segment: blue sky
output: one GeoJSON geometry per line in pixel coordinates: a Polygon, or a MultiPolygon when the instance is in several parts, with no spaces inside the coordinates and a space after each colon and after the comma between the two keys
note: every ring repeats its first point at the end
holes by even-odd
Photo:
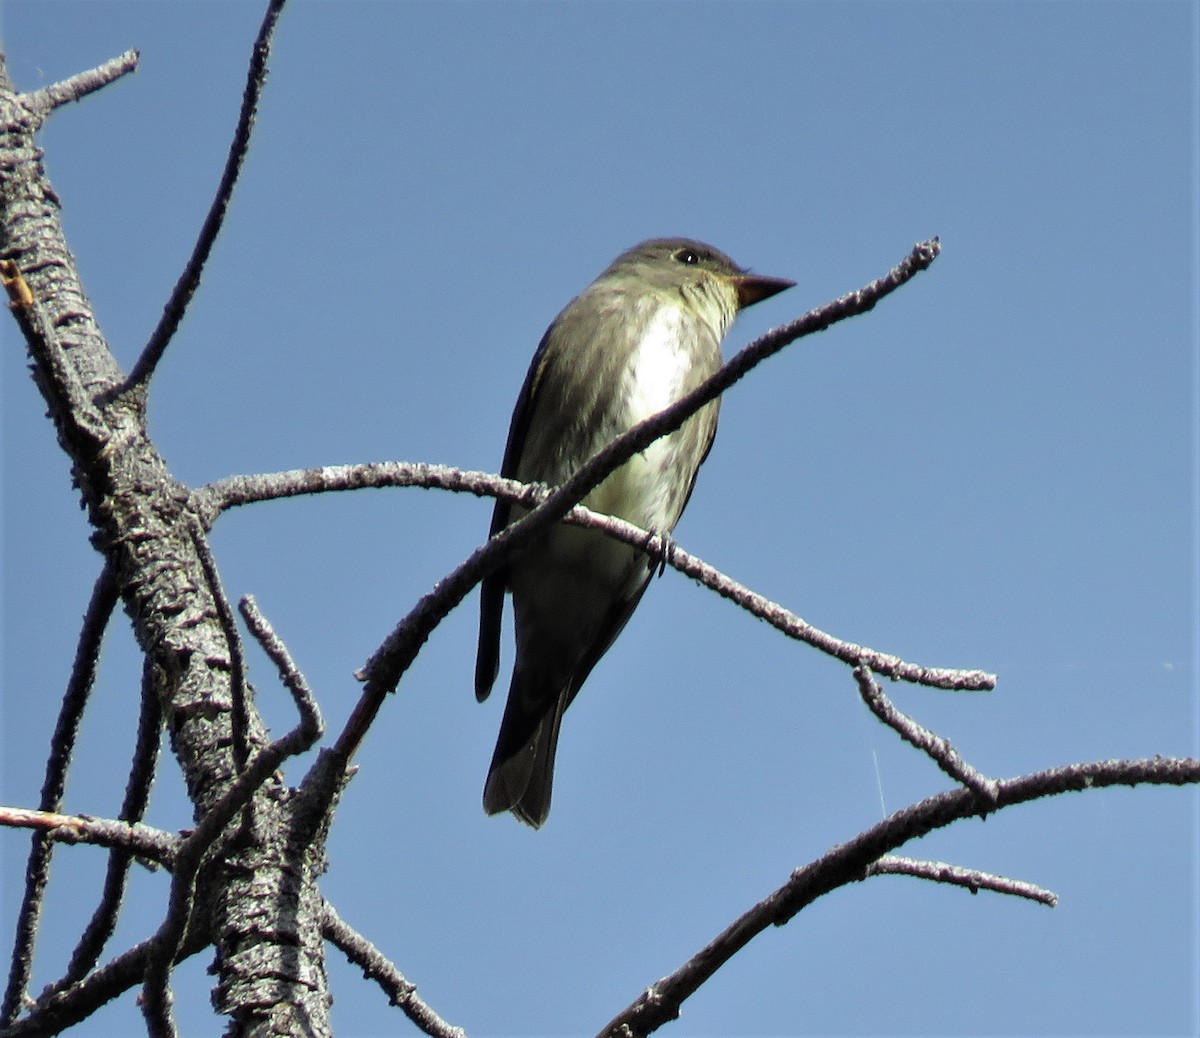
{"type": "MultiPolygon", "coordinates": [[[[519,383],[545,324],[621,250],[647,236],[680,233],[710,241],[753,269],[799,282],[739,320],[726,349],[886,272],[918,240],[940,234],[946,249],[932,269],[867,315],[794,345],[725,395],[718,438],[677,535],[681,545],[834,634],[931,665],[979,667],[1001,675],[993,694],[951,694],[891,685],[896,701],[996,777],[1087,759],[1197,754],[1196,3],[296,3],[283,16],[251,158],[202,288],[153,385],[151,428],[175,475],[193,485],[236,473],[397,458],[496,470],[519,383]]],[[[948,781],[865,711],[847,670],[668,572],[587,684],[564,723],[552,817],[540,833],[481,812],[479,799],[504,697],[477,706],[472,693],[475,596],[435,633],[369,737],[333,830],[327,896],[389,954],[439,1012],[474,1035],[591,1033],[804,863],[948,781]]],[[[1057,798],[937,832],[905,852],[1020,877],[1057,891],[1057,909],[890,877],[838,891],[759,939],[713,980],[664,1034],[1194,1034],[1199,1026],[1196,791],[1142,788],[1057,798]]],[[[117,357],[133,363],[185,261],[221,170],[261,4],[10,3],[3,28],[13,78],[33,90],[137,46],[138,74],[55,116],[42,137],[74,255],[117,357]]],[[[491,508],[474,498],[402,489],[272,503],[223,516],[212,540],[230,595],[255,594],[307,674],[336,733],[359,692],[351,675],[416,599],[485,537],[491,508]]],[[[79,621],[99,564],[12,323],[3,330],[4,587],[3,803],[33,804],[79,621]]],[[[107,816],[119,803],[136,710],[139,663],[123,616],[112,627],[67,808],[107,816]]],[[[99,851],[60,849],[34,988],[55,977],[95,897],[99,851]]],[[[406,1032],[385,999],[331,953],[335,1025],[342,1035],[406,1032]]],[[[217,1034],[201,955],[180,970],[178,1012],[186,1034],[217,1034]]],[[[142,939],[161,918],[166,880],[143,874],[113,951],[142,939]]],[[[27,838],[4,834],[0,935],[10,940],[27,838]]],[[[169,759],[148,820],[170,830],[191,822],[169,759]]],[[[264,657],[252,657],[260,707],[278,732],[293,714],[264,657]]],[[[83,1034],[127,1033],[139,1017],[129,996],[85,1026],[83,1034]]]]}

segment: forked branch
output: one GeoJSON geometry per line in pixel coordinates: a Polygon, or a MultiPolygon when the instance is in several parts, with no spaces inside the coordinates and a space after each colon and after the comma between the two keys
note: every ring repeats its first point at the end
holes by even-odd
{"type": "MultiPolygon", "coordinates": [[[[883,857],[906,842],[980,812],[974,793],[965,788],[933,796],[898,812],[792,874],[788,881],[744,914],[675,972],[656,982],[598,1033],[604,1038],[641,1038],[679,1016],[681,1005],[727,961],[768,926],[786,924],[807,905],[838,887],[895,869],[872,867],[883,857]]],[[[1104,761],[1052,769],[997,783],[996,810],[1048,796],[1112,786],[1150,784],[1179,785],[1200,783],[1200,759],[1156,758],[1146,760],[1104,761]]]]}

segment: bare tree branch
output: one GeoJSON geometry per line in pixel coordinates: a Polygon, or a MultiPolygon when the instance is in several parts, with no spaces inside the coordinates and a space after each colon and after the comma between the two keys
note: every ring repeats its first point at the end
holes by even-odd
{"type": "Polygon", "coordinates": [[[273,34],[285,0],[271,0],[254,46],[238,121],[218,189],[190,258],[164,309],[162,317],[130,373],[116,393],[126,393],[147,384],[177,329],[199,285],[204,267],[221,228],[248,150],[259,100],[268,72],[267,66],[273,34]]]}
{"type": "Polygon", "coordinates": [[[43,120],[55,109],[70,102],[75,102],[136,70],[139,62],[140,54],[138,50],[130,50],[91,70],[76,74],[65,80],[25,95],[26,106],[43,120]]]}
{"type": "MultiPolygon", "coordinates": [[[[144,661],[140,712],[136,742],[122,806],[118,818],[128,824],[139,823],[144,816],[155,774],[162,734],[162,716],[156,668],[148,656],[144,661]]],[[[125,891],[133,854],[126,850],[114,848],[110,853],[101,899],[72,956],[65,975],[59,982],[50,986],[51,990],[63,989],[80,979],[96,965],[104,948],[114,932],[125,891]]]]}
{"type": "Polygon", "coordinates": [[[658,537],[614,517],[592,515],[585,524],[604,530],[624,541],[641,546],[650,554],[662,557],[666,563],[710,588],[785,634],[845,663],[866,666],[883,676],[929,687],[954,691],[991,691],[998,681],[996,675],[977,669],[968,670],[927,666],[906,661],[897,656],[841,639],[817,628],[782,606],[762,596],[724,574],[697,557],[689,554],[668,538],[665,546],[660,547],[658,537]]]}
{"type": "MultiPolygon", "coordinates": [[[[995,687],[996,676],[982,671],[932,667],[906,662],[897,656],[845,641],[816,628],[778,604],[754,592],[680,547],[672,538],[665,546],[659,537],[628,522],[575,505],[563,518],[566,522],[601,531],[650,554],[711,589],[788,635],[844,662],[864,665],[881,675],[926,686],[959,691],[987,691],[995,687]]],[[[229,477],[196,490],[191,504],[203,519],[211,521],[223,510],[252,503],[301,495],[385,487],[421,487],[499,497],[533,508],[549,496],[549,490],[492,474],[425,463],[379,462],[229,477]]]]}
{"type": "Polygon", "coordinates": [[[74,844],[81,843],[126,850],[154,862],[171,867],[180,841],[180,836],[142,824],[131,824],[121,820],[97,818],[85,815],[71,815],[0,805],[0,827],[23,828],[39,831],[55,842],[74,844]]]}
{"type": "MultiPolygon", "coordinates": [[[[159,950],[151,940],[139,944],[118,956],[68,989],[38,1000],[27,1015],[0,1031],[0,1038],[42,1038],[59,1033],[87,1018],[98,1008],[136,985],[145,974],[148,960],[159,950]]],[[[175,960],[175,965],[211,944],[199,928],[195,927],[190,930],[175,960]]]]}
{"type": "Polygon", "coordinates": [[[533,507],[547,496],[545,488],[536,488],[486,472],[466,470],[444,465],[402,462],[380,462],[351,465],[341,465],[228,477],[199,488],[194,493],[191,506],[209,526],[225,510],[250,504],[295,496],[370,488],[401,487],[418,487],[471,493],[481,497],[502,495],[533,507]]]}
{"type": "Polygon", "coordinates": [[[350,962],[362,968],[364,977],[375,981],[389,997],[390,1004],[397,1006],[422,1032],[435,1038],[466,1038],[466,1031],[448,1024],[418,996],[416,986],[407,980],[373,943],[342,920],[332,905],[325,901],[323,928],[324,937],[345,953],[350,962]]]}
{"type": "MultiPolygon", "coordinates": [[[[655,983],[599,1032],[605,1038],[631,1038],[648,1035],[679,1015],[681,1004],[746,944],[770,925],[784,925],[809,904],[838,887],[863,879],[874,861],[907,842],[979,812],[974,792],[959,788],[931,797],[896,813],[792,874],[790,880],[748,911],[675,972],[655,983]]],[[[1200,783],[1200,759],[1160,758],[1151,759],[1091,762],[1037,772],[1020,778],[998,781],[996,809],[1056,794],[1122,785],[1157,784],[1178,785],[1200,783]]]]}
{"type": "MultiPolygon", "coordinates": [[[[119,597],[119,584],[111,564],[106,564],[94,584],[77,645],[76,654],[51,743],[39,804],[42,813],[54,813],[60,810],[70,763],[78,735],[79,725],[93,685],[103,637],[119,597]]],[[[34,835],[26,870],[25,890],[18,916],[10,969],[0,1020],[0,1027],[11,1023],[20,1011],[31,974],[33,954],[55,838],[44,831],[34,835]]]]}
{"type": "Polygon", "coordinates": [[[862,698],[874,714],[910,744],[926,753],[946,774],[969,789],[979,798],[981,813],[985,813],[996,802],[997,782],[984,775],[967,762],[950,743],[922,726],[896,708],[888,698],[868,667],[860,665],[853,671],[862,698]]]}
{"type": "Polygon", "coordinates": [[[306,679],[295,663],[285,644],[260,610],[253,596],[246,596],[239,602],[239,608],[249,628],[278,669],[281,680],[292,696],[301,718],[300,729],[310,736],[310,745],[316,741],[324,731],[324,724],[318,704],[306,679]]]}
{"type": "Polygon", "coordinates": [[[1050,907],[1056,907],[1058,900],[1057,894],[1030,883],[976,870],[967,869],[942,862],[885,855],[867,867],[864,878],[876,875],[905,875],[965,887],[974,894],[982,889],[1032,900],[1050,907]]]}

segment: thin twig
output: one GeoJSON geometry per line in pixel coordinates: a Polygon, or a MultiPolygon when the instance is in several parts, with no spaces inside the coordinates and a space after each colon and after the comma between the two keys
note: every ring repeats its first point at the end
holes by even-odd
{"type": "Polygon", "coordinates": [[[98,818],[85,815],[73,815],[0,805],[0,828],[23,828],[37,831],[53,841],[72,844],[81,843],[124,850],[169,868],[173,866],[175,853],[180,843],[180,836],[141,823],[131,824],[122,820],[98,818]]]}
{"type": "Polygon", "coordinates": [[[281,679],[291,694],[301,718],[301,728],[310,735],[313,743],[320,737],[324,730],[324,722],[316,699],[304,675],[298,668],[285,644],[260,610],[253,596],[244,596],[239,603],[239,609],[251,632],[278,669],[281,679]]]}
{"type": "MultiPolygon", "coordinates": [[[[789,881],[749,910],[676,971],[654,984],[599,1032],[607,1038],[642,1038],[678,1016],[683,1002],[753,938],[771,925],[784,925],[807,905],[838,887],[862,879],[872,862],[907,842],[979,812],[974,793],[956,788],[901,810],[792,874],[789,881]]],[[[1152,759],[1091,762],[1052,769],[998,783],[997,809],[1052,795],[1122,785],[1155,784],[1180,785],[1200,783],[1200,759],[1158,757],[1152,759]]]]}
{"type": "MultiPolygon", "coordinates": [[[[43,812],[57,812],[61,808],[66,779],[78,733],[80,721],[94,682],[103,636],[119,597],[119,583],[111,564],[106,564],[94,585],[77,644],[76,654],[51,742],[39,804],[43,812]]],[[[0,1018],[0,1028],[16,1019],[25,998],[53,849],[53,838],[39,832],[34,836],[26,869],[25,889],[18,916],[9,976],[0,1018]]]]}
{"type": "Polygon", "coordinates": [[[335,465],[257,474],[231,476],[196,489],[188,506],[210,527],[221,512],[244,505],[296,496],[370,488],[415,487],[471,493],[481,497],[502,495],[510,499],[536,504],[547,495],[543,489],[538,497],[530,497],[531,489],[524,484],[485,472],[461,469],[451,466],[415,462],[379,462],[350,465],[335,465]]]}
{"type": "Polygon", "coordinates": [[[962,758],[950,742],[930,731],[897,709],[890,701],[868,667],[860,664],[853,672],[862,698],[876,716],[908,742],[928,755],[944,773],[970,790],[979,798],[982,812],[986,813],[996,801],[997,782],[980,772],[962,758]]]}
{"type": "MultiPolygon", "coordinates": [[[[3,1038],[42,1038],[49,1034],[57,1034],[90,1016],[98,1008],[136,985],[145,974],[148,962],[157,952],[157,946],[151,941],[142,942],[116,957],[67,990],[40,997],[27,1015],[1,1031],[3,1038]]],[[[204,949],[211,943],[205,934],[198,929],[189,933],[175,960],[176,964],[204,949]]]]}
{"type": "Polygon", "coordinates": [[[890,855],[885,855],[867,867],[864,878],[876,875],[905,875],[964,887],[974,894],[982,889],[1032,900],[1050,907],[1056,907],[1059,898],[1053,892],[1027,882],[937,861],[922,860],[890,855]]]}
{"type": "Polygon", "coordinates": [[[222,225],[248,150],[259,100],[267,77],[267,65],[273,34],[285,0],[271,0],[254,45],[238,121],[218,189],[190,258],[164,309],[162,317],[124,383],[113,392],[113,396],[123,394],[148,383],[180,323],[199,285],[205,265],[222,225]]]}
{"type": "Polygon", "coordinates": [[[24,104],[42,121],[55,109],[67,103],[76,102],[137,69],[140,55],[138,50],[130,50],[97,67],[27,94],[23,98],[24,104]]]}
{"type": "Polygon", "coordinates": [[[462,1028],[451,1026],[420,998],[416,988],[370,940],[344,922],[330,903],[325,901],[322,922],[322,933],[325,938],[345,953],[350,962],[362,968],[364,977],[375,981],[389,997],[390,1004],[398,1006],[422,1032],[435,1038],[466,1038],[466,1033],[462,1028]]]}
{"type": "MultiPolygon", "coordinates": [[[[906,661],[897,656],[839,638],[812,625],[794,613],[734,580],[696,556],[689,554],[669,537],[664,545],[661,538],[617,518],[589,513],[587,520],[579,524],[604,530],[621,540],[636,546],[733,602],[786,635],[847,664],[868,666],[875,672],[891,678],[938,689],[957,691],[989,691],[996,686],[997,676],[982,670],[933,667],[906,661]]],[[[571,516],[587,512],[580,505],[571,516]]]]}
{"type": "MultiPolygon", "coordinates": [[[[885,677],[942,689],[960,691],[985,691],[995,688],[997,677],[984,671],[929,667],[907,662],[896,656],[838,638],[817,628],[780,605],[760,595],[680,547],[672,538],[664,547],[659,537],[622,519],[597,513],[579,504],[563,516],[565,522],[601,531],[654,557],[713,590],[784,633],[850,665],[865,665],[885,677]]],[[[389,487],[420,487],[498,497],[532,508],[548,498],[548,489],[483,472],[425,463],[379,462],[228,477],[196,490],[189,505],[209,525],[221,511],[253,503],[309,494],[389,487]]]]}
{"type": "MultiPolygon", "coordinates": [[[[158,672],[151,656],[147,655],[144,661],[139,722],[133,757],[121,809],[117,818],[128,824],[138,823],[144,817],[155,775],[162,735],[162,714],[157,685],[158,672]]],[[[101,898],[74,951],[64,977],[47,990],[62,990],[86,975],[95,965],[115,930],[134,854],[125,849],[113,848],[110,852],[101,898]]]]}

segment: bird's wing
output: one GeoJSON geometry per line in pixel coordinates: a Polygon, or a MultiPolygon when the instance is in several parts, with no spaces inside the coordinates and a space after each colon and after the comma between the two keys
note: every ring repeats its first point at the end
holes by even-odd
{"type": "MultiPolygon", "coordinates": [[[[701,434],[707,438],[699,464],[692,473],[686,494],[683,499],[680,509],[680,516],[685,511],[694,490],[700,467],[704,464],[711,451],[715,438],[718,422],[719,397],[715,402],[718,407],[709,412],[712,417],[705,422],[707,427],[701,434]]],[[[700,420],[699,415],[691,421],[700,420]]],[[[702,410],[701,415],[705,414],[702,410]]]]}
{"type": "MultiPolygon", "coordinates": [[[[481,581],[480,623],[475,680],[476,698],[481,702],[487,698],[498,673],[502,614],[507,577],[506,566],[502,566],[481,581]]],[[[513,413],[500,474],[508,478],[516,478],[549,342],[556,322],[547,329],[539,344],[527,373],[513,413]]],[[[510,524],[511,503],[497,498],[489,532],[490,539],[510,524]]]]}

